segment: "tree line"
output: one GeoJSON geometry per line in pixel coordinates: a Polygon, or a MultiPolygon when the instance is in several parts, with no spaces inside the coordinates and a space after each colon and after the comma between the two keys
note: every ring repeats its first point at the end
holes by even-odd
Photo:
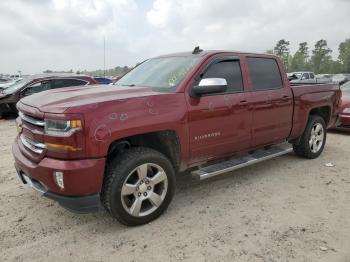
{"type": "Polygon", "coordinates": [[[117,66],[111,69],[106,69],[105,71],[102,69],[91,71],[83,70],[85,71],[80,71],[80,73],[95,76],[119,76],[123,75],[131,69],[131,66],[130,68],[126,66],[117,66]]]}
{"type": "Polygon", "coordinates": [[[339,52],[338,59],[334,60],[331,55],[333,51],[332,49],[328,47],[326,40],[322,39],[316,42],[310,53],[310,50],[307,42],[299,43],[299,49],[293,54],[291,54],[289,46],[290,42],[284,39],[278,41],[273,49],[265,51],[267,52],[265,53],[274,54],[280,57],[286,68],[287,72],[300,71],[312,71],[318,74],[325,74],[350,73],[350,38],[349,38],[339,44],[338,48],[339,52]]]}

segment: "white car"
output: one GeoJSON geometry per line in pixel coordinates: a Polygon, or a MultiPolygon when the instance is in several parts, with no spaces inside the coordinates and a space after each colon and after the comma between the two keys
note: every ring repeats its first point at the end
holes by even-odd
{"type": "Polygon", "coordinates": [[[24,78],[16,78],[16,79],[3,83],[0,84],[0,90],[6,89],[7,88],[11,86],[19,81],[23,79],[24,78]]]}
{"type": "Polygon", "coordinates": [[[350,81],[350,74],[336,74],[332,76],[332,81],[336,83],[340,83],[338,84],[342,85],[347,82],[350,81]]]}
{"type": "Polygon", "coordinates": [[[312,72],[292,72],[288,74],[288,77],[290,81],[290,83],[294,83],[298,84],[298,83],[302,84],[313,83],[317,83],[317,81],[314,73],[312,72]]]}

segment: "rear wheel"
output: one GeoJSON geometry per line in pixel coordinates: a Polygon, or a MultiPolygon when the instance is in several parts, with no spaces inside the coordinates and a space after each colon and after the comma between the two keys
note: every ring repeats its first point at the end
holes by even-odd
{"type": "Polygon", "coordinates": [[[326,141],[326,125],[323,118],[319,116],[310,116],[307,126],[298,144],[293,145],[294,150],[297,155],[306,158],[313,159],[318,157],[322,152],[324,148],[326,141]]]}
{"type": "Polygon", "coordinates": [[[174,170],[169,160],[162,154],[152,149],[138,147],[140,148],[132,148],[117,156],[110,160],[106,172],[102,195],[102,202],[106,209],[120,222],[126,225],[139,225],[147,223],[153,220],[163,213],[170,203],[174,194],[175,186],[175,177],[174,170]]]}

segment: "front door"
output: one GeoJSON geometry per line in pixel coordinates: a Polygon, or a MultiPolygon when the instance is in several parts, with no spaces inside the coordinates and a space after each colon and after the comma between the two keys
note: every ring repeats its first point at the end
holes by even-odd
{"type": "Polygon", "coordinates": [[[228,84],[226,93],[216,93],[199,97],[189,97],[188,101],[189,107],[189,123],[191,164],[207,161],[211,159],[223,157],[244,149],[249,146],[251,137],[250,135],[251,121],[251,111],[249,107],[249,95],[244,92],[244,85],[242,75],[240,59],[233,59],[229,57],[220,57],[209,62],[209,66],[200,75],[198,82],[202,79],[209,78],[225,78],[228,84]]]}

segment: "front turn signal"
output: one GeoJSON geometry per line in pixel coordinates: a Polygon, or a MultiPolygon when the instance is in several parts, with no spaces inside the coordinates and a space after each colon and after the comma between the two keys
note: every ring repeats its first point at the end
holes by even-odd
{"type": "Polygon", "coordinates": [[[53,151],[56,152],[75,152],[83,150],[80,148],[68,145],[57,144],[49,143],[45,143],[47,150],[53,151]]]}

